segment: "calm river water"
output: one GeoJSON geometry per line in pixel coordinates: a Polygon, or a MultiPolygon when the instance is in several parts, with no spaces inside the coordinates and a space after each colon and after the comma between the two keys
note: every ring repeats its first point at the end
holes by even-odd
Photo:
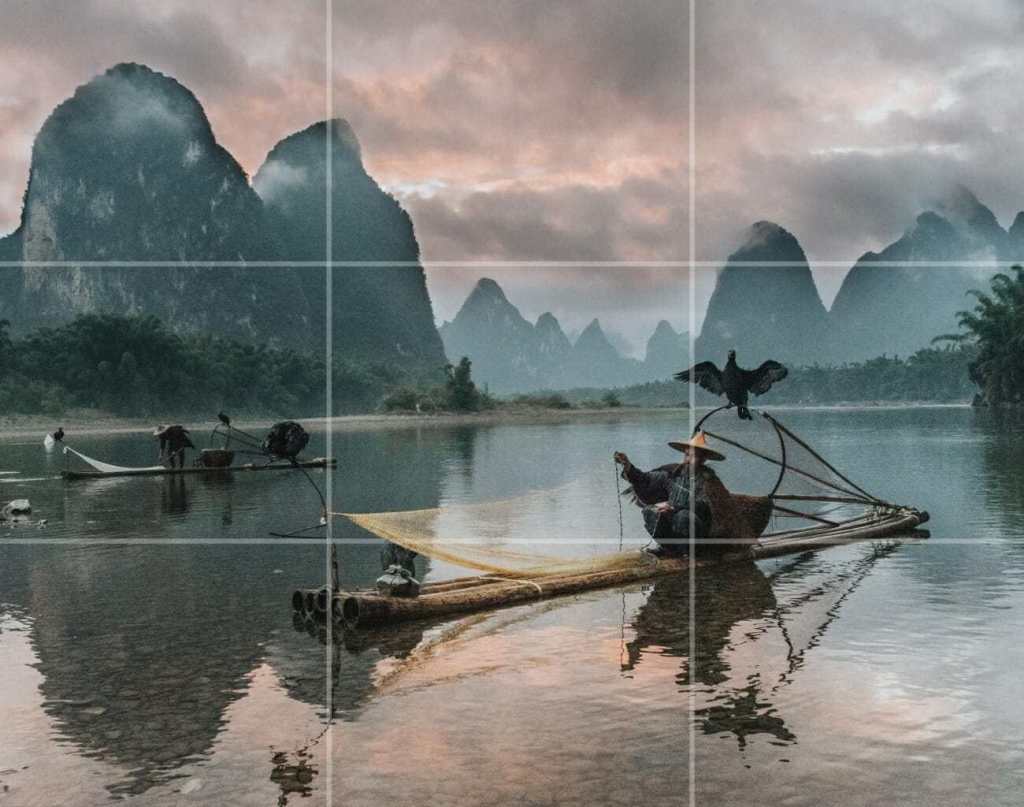
{"type": "MultiPolygon", "coordinates": [[[[873,493],[931,511],[931,540],[883,548],[864,545],[697,572],[693,613],[688,579],[671,579],[403,629],[323,638],[292,618],[290,592],[324,580],[324,544],[271,538],[316,522],[320,503],[301,474],[238,474],[225,479],[151,478],[65,483],[57,476],[64,458],[45,453],[38,438],[0,438],[0,502],[27,496],[47,526],[0,530],[0,805],[102,804],[125,798],[134,804],[571,805],[669,803],[712,805],[1019,804],[1024,780],[1024,424],[1019,416],[959,409],[780,411],[778,416],[873,493]]],[[[664,442],[686,432],[686,415],[670,413],[561,424],[411,427],[334,433],[336,504],[346,511],[395,510],[511,498],[542,489],[535,512],[518,513],[555,544],[536,551],[579,551],[579,544],[556,545],[562,535],[618,545],[619,531],[611,451],[625,449],[638,465],[660,464],[674,457],[664,442]]],[[[85,453],[117,464],[152,464],[155,448],[149,435],[80,436],[70,429],[67,442],[85,453]]],[[[338,525],[343,584],[370,584],[380,571],[379,545],[351,526],[338,525]]],[[[626,506],[624,540],[635,544],[642,536],[638,513],[626,506]]],[[[457,574],[458,569],[417,561],[426,580],[457,574]]],[[[323,454],[323,431],[310,448],[323,454]]]]}

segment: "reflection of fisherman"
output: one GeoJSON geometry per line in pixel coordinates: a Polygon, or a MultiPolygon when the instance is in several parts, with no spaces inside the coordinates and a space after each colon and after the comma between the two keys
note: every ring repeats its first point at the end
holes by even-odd
{"type": "MultiPolygon", "coordinates": [[[[633,669],[647,652],[661,656],[687,657],[690,650],[690,630],[694,629],[701,652],[695,660],[692,672],[695,681],[711,686],[720,683],[729,667],[730,636],[734,627],[741,622],[758,619],[773,612],[777,604],[771,581],[752,560],[742,560],[734,563],[724,564],[712,574],[698,574],[692,582],[683,575],[659,579],[632,619],[635,637],[626,646],[628,658],[625,668],[633,669]],[[694,612],[690,615],[691,604],[694,612]]],[[[684,674],[680,681],[689,681],[684,674]]]]}
{"type": "Polygon", "coordinates": [[[734,734],[742,750],[751,735],[769,735],[774,743],[791,743],[798,739],[768,700],[772,693],[764,686],[762,674],[751,674],[745,663],[751,660],[743,653],[736,653],[733,630],[744,623],[745,635],[757,621],[773,613],[778,606],[771,582],[752,560],[724,564],[715,574],[699,574],[691,581],[684,575],[657,580],[647,599],[632,619],[634,638],[625,645],[624,670],[641,670],[645,657],[662,659],[666,656],[689,659],[675,680],[684,692],[696,682],[709,690],[708,707],[696,711],[703,733],[715,735],[734,734]],[[696,646],[701,651],[690,661],[690,648],[696,646]]]}
{"type": "Polygon", "coordinates": [[[189,432],[181,425],[161,425],[156,428],[153,434],[159,441],[160,458],[161,462],[169,462],[170,467],[174,469],[176,459],[180,468],[184,468],[184,456],[186,448],[195,448],[189,437],[189,432]]]}
{"type": "Polygon", "coordinates": [[[643,511],[644,522],[648,532],[659,543],[658,554],[685,554],[690,539],[704,539],[712,534],[715,504],[727,501],[730,495],[713,470],[705,465],[706,460],[725,460],[724,456],[708,447],[704,433],[700,431],[693,439],[683,442],[669,442],[669,446],[684,453],[685,457],[680,464],[661,467],[645,473],[634,467],[623,452],[615,452],[615,461],[623,466],[622,476],[630,482],[643,511]]]}

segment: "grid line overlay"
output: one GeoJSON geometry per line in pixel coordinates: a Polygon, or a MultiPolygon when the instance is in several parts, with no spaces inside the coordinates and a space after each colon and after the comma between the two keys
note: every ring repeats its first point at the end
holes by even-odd
{"type": "MultiPolygon", "coordinates": [[[[687,122],[688,142],[687,166],[688,188],[688,253],[689,263],[687,278],[689,327],[688,332],[689,367],[695,365],[696,279],[695,271],[696,248],[696,131],[695,76],[696,64],[695,41],[696,0],[688,0],[688,118],[687,122]]],[[[697,651],[695,623],[696,579],[696,564],[690,562],[688,570],[688,589],[689,631],[687,655],[688,708],[687,719],[688,740],[687,757],[688,776],[687,780],[689,806],[696,807],[696,728],[694,717],[696,711],[695,660],[697,651]]],[[[688,431],[692,436],[696,423],[696,384],[688,383],[688,431]]],[[[691,507],[689,515],[689,557],[695,557],[695,509],[691,507]]],[[[691,465],[691,490],[693,487],[693,470],[691,465]]]]}
{"type": "MultiPolygon", "coordinates": [[[[325,0],[325,197],[325,249],[324,262],[325,284],[325,453],[328,458],[333,457],[333,294],[333,161],[334,115],[333,92],[333,0],[325,0]]],[[[333,806],[333,733],[334,719],[333,696],[333,665],[334,625],[332,600],[326,621],[325,666],[325,711],[327,723],[324,740],[325,756],[325,776],[324,787],[327,807],[333,806]]],[[[329,461],[325,469],[325,512],[323,516],[325,523],[325,586],[330,587],[332,595],[335,582],[335,566],[336,550],[333,538],[333,520],[329,514],[333,512],[333,468],[329,461]]]]}
{"type": "MultiPolygon", "coordinates": [[[[179,267],[200,268],[276,269],[371,268],[423,268],[427,270],[473,268],[503,268],[542,269],[571,268],[646,269],[655,268],[717,270],[725,266],[779,268],[851,268],[859,262],[846,259],[810,259],[806,261],[732,260],[725,258],[698,260],[694,257],[690,259],[638,260],[464,260],[422,259],[415,261],[326,260],[322,261],[225,261],[203,260],[129,261],[0,261],[0,268],[134,268],[138,269],[179,267]]],[[[944,261],[934,260],[867,261],[860,264],[877,268],[973,269],[1007,269],[1024,262],[1023,257],[1011,260],[972,260],[944,261]]]]}

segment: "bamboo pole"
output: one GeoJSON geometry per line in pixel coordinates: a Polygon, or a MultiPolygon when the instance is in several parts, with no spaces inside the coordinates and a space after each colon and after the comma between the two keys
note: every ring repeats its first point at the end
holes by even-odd
{"type": "MultiPolygon", "coordinates": [[[[497,576],[478,577],[425,588],[418,597],[387,597],[372,591],[340,592],[334,596],[333,615],[350,627],[361,627],[475,611],[636,582],[679,573],[694,565],[701,566],[709,561],[684,557],[656,558],[637,552],[636,563],[598,572],[542,575],[520,580],[497,576]]],[[[900,509],[880,518],[864,518],[833,528],[813,528],[784,533],[774,539],[722,557],[720,562],[774,557],[805,550],[896,535],[912,530],[927,520],[928,514],[908,509],[900,509]]]]}

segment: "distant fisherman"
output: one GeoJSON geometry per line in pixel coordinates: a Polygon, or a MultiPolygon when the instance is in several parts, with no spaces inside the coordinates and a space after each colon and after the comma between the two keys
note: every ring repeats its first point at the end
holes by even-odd
{"type": "Polygon", "coordinates": [[[154,430],[153,435],[159,440],[160,452],[160,461],[165,462],[169,461],[169,465],[173,469],[177,460],[179,468],[184,468],[185,450],[189,448],[194,449],[194,445],[190,439],[188,430],[181,425],[161,425],[154,430]]]}
{"type": "Polygon", "coordinates": [[[48,452],[53,450],[58,443],[62,442],[65,435],[65,433],[62,427],[58,427],[58,429],[51,434],[45,435],[43,443],[45,448],[48,452]]]}
{"type": "Polygon", "coordinates": [[[725,457],[708,446],[703,432],[699,432],[693,439],[683,442],[669,442],[669,446],[686,454],[684,459],[680,464],[663,466],[648,472],[637,469],[621,451],[614,454],[615,461],[623,466],[622,476],[631,483],[639,503],[643,506],[643,516],[646,529],[659,546],[655,554],[664,555],[686,554],[693,525],[693,540],[706,539],[712,534],[716,507],[728,509],[729,493],[714,471],[705,465],[706,460],[722,461],[725,457]]]}

